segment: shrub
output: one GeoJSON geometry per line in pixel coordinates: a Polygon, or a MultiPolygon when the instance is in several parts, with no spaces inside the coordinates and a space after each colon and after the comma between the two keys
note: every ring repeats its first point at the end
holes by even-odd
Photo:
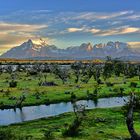
{"type": "Polygon", "coordinates": [[[130,85],[130,87],[136,88],[137,87],[137,83],[133,82],[131,82],[130,85]]]}
{"type": "Polygon", "coordinates": [[[71,91],[64,91],[64,94],[71,94],[71,91]]]}
{"type": "Polygon", "coordinates": [[[66,129],[63,133],[64,136],[71,136],[72,137],[77,135],[79,131],[79,128],[81,124],[81,121],[77,119],[75,119],[72,124],[67,128],[69,129],[66,129]]]}
{"type": "Polygon", "coordinates": [[[36,99],[40,99],[40,95],[41,95],[39,91],[37,90],[36,90],[34,95],[36,99]]]}
{"type": "Polygon", "coordinates": [[[46,140],[50,140],[54,138],[53,135],[52,131],[53,133],[53,131],[49,129],[45,130],[47,129],[43,130],[44,135],[44,139],[46,140]]]}
{"type": "Polygon", "coordinates": [[[15,136],[10,129],[8,130],[6,130],[0,129],[0,140],[15,140],[16,139],[15,136]]]}
{"type": "Polygon", "coordinates": [[[9,81],[9,87],[14,87],[12,88],[17,87],[17,81],[13,81],[13,79],[10,83],[9,81]]]}
{"type": "Polygon", "coordinates": [[[98,78],[97,83],[99,84],[103,84],[103,83],[100,78],[99,80],[98,78]]]}
{"type": "Polygon", "coordinates": [[[55,82],[51,81],[52,82],[39,82],[38,85],[41,86],[58,86],[55,82]]]}
{"type": "Polygon", "coordinates": [[[77,97],[76,96],[72,91],[71,96],[71,102],[75,102],[77,97]]]}
{"type": "Polygon", "coordinates": [[[123,94],[124,90],[124,88],[120,88],[120,93],[123,94]]]}
{"type": "Polygon", "coordinates": [[[119,93],[119,91],[120,93],[119,88],[115,88],[112,90],[116,93],[119,93]]]}
{"type": "Polygon", "coordinates": [[[115,85],[113,83],[109,82],[108,82],[105,84],[109,87],[115,85]]]}
{"type": "Polygon", "coordinates": [[[8,88],[5,92],[5,95],[8,97],[10,94],[10,90],[8,88]]]}

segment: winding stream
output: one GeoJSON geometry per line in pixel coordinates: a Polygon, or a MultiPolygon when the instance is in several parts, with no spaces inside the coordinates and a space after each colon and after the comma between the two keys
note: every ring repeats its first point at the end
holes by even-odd
{"type": "MultiPolygon", "coordinates": [[[[71,102],[64,103],[62,102],[60,103],[47,105],[31,106],[27,107],[23,107],[21,111],[19,108],[16,108],[16,110],[12,109],[8,109],[0,110],[0,125],[7,125],[15,123],[23,122],[26,121],[33,120],[45,117],[55,116],[66,112],[72,112],[73,110],[73,108],[71,102]]],[[[119,107],[123,106],[128,100],[129,97],[112,97],[110,98],[104,98],[98,99],[98,102],[96,103],[92,100],[83,100],[77,101],[77,104],[81,104],[86,106],[86,109],[102,108],[119,107]]]]}

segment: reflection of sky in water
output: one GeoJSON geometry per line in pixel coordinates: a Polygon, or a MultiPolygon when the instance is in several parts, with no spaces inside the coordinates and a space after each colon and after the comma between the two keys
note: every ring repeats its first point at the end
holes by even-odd
{"type": "MultiPolygon", "coordinates": [[[[32,120],[44,117],[53,116],[61,114],[67,112],[71,112],[73,110],[71,102],[67,102],[69,103],[62,103],[47,105],[34,106],[28,107],[23,107],[22,110],[18,109],[17,108],[15,112],[13,109],[10,109],[0,110],[0,124],[3,125],[7,125],[13,123],[21,122],[25,121],[32,120]]],[[[98,99],[98,100],[95,105],[94,101],[90,100],[87,101],[85,100],[78,101],[77,104],[81,104],[86,106],[87,109],[100,108],[116,107],[123,106],[125,103],[124,99],[127,100],[128,100],[128,97],[122,97],[124,98],[118,97],[113,97],[111,98],[106,98],[98,99]]]]}

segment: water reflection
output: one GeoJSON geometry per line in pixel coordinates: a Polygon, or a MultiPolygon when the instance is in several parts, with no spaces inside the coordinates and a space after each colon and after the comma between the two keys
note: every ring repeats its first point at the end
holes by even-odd
{"type": "MultiPolygon", "coordinates": [[[[14,123],[22,122],[32,120],[41,118],[46,117],[58,115],[67,112],[72,112],[73,110],[71,102],[63,103],[64,102],[60,103],[47,105],[33,106],[28,107],[24,107],[21,109],[17,108],[14,110],[15,109],[10,109],[0,110],[0,125],[6,125],[14,123]]],[[[128,101],[128,97],[114,97],[110,98],[104,98],[96,100],[83,100],[77,101],[77,104],[81,104],[86,106],[86,109],[100,108],[117,107],[122,106],[128,101]]]]}

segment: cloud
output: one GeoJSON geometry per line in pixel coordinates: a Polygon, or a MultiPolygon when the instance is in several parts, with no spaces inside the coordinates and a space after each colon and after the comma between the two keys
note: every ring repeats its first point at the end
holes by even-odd
{"type": "Polygon", "coordinates": [[[112,13],[111,11],[111,13],[107,13],[95,12],[85,12],[81,13],[77,16],[73,17],[73,19],[82,20],[80,19],[89,20],[103,20],[108,19],[115,18],[128,15],[133,13],[133,11],[119,11],[121,12],[116,12],[112,13]]]}
{"type": "Polygon", "coordinates": [[[9,32],[13,32],[14,30],[14,32],[18,31],[23,32],[33,32],[41,29],[49,27],[46,25],[38,25],[24,24],[9,23],[0,22],[0,31],[9,32]]]}
{"type": "Polygon", "coordinates": [[[103,32],[99,29],[92,28],[92,29],[86,31],[96,34],[97,32],[97,34],[101,32],[103,32]]]}
{"type": "Polygon", "coordinates": [[[140,33],[140,28],[134,27],[125,26],[123,27],[109,29],[103,30],[105,29],[91,28],[84,28],[86,27],[82,28],[69,28],[66,30],[70,33],[75,32],[86,32],[94,34],[96,36],[105,36],[120,35],[127,34],[136,33],[140,33]]]}
{"type": "MultiPolygon", "coordinates": [[[[90,29],[87,27],[88,28],[84,27],[83,27],[81,28],[69,28],[66,30],[70,33],[77,32],[85,32],[98,33],[102,30],[99,29],[95,29],[95,28],[90,29]]],[[[65,31],[65,33],[66,33],[66,32],[65,31]]]]}
{"type": "Polygon", "coordinates": [[[119,27],[121,28],[116,28],[104,30],[97,29],[99,30],[96,29],[96,32],[94,32],[95,28],[94,30],[92,29],[88,31],[94,34],[94,35],[101,36],[105,36],[120,35],[127,34],[136,33],[140,33],[140,28],[134,27],[119,27]]]}
{"type": "Polygon", "coordinates": [[[53,25],[60,24],[77,24],[81,24],[84,22],[92,22],[100,20],[103,21],[110,20],[108,21],[112,20],[112,21],[117,19],[118,20],[123,20],[125,23],[124,19],[126,20],[127,17],[130,17],[136,15],[138,16],[140,14],[131,10],[127,11],[107,12],[87,12],[89,11],[83,12],[55,12],[47,10],[37,10],[25,11],[21,10],[21,11],[14,12],[4,16],[1,15],[0,18],[1,21],[14,21],[17,23],[46,23],[51,26],[53,25]]]}
{"type": "Polygon", "coordinates": [[[122,21],[109,21],[108,24],[111,25],[118,25],[122,23],[122,21]]]}
{"type": "MultiPolygon", "coordinates": [[[[18,46],[29,39],[31,39],[34,41],[32,42],[39,43],[39,39],[42,37],[38,36],[37,36],[30,34],[26,35],[28,34],[24,35],[14,34],[6,34],[0,33],[0,54],[1,54],[12,48],[16,46],[18,46]]],[[[44,36],[43,40],[47,41],[45,42],[49,44],[53,42],[53,40],[49,38],[45,37],[44,36]]]]}
{"type": "MultiPolygon", "coordinates": [[[[140,32],[140,28],[134,27],[119,27],[121,28],[116,28],[104,30],[99,30],[99,31],[95,33],[95,35],[100,36],[106,36],[119,35],[130,34],[135,33],[139,33],[140,32]]],[[[91,31],[92,33],[92,30],[91,31]]]]}
{"type": "Polygon", "coordinates": [[[126,42],[133,48],[140,48],[140,42],[126,42]]]}
{"type": "Polygon", "coordinates": [[[140,20],[140,13],[134,13],[136,14],[129,15],[123,18],[124,20],[128,20],[135,21],[140,20]]]}
{"type": "Polygon", "coordinates": [[[4,52],[8,49],[18,45],[29,39],[38,40],[36,39],[40,38],[39,34],[38,36],[36,35],[38,31],[39,32],[43,29],[49,27],[46,25],[37,25],[25,24],[9,23],[0,22],[0,54],[4,52]]]}
{"type": "Polygon", "coordinates": [[[67,31],[70,32],[76,32],[83,31],[85,29],[83,28],[68,28],[67,31]]]}

